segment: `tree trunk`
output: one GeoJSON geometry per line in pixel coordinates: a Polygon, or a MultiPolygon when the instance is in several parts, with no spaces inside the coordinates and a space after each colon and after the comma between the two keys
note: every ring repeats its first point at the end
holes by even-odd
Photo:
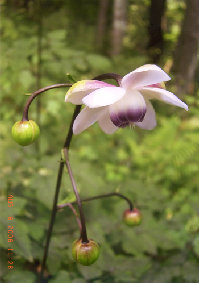
{"type": "Polygon", "coordinates": [[[177,93],[181,96],[186,93],[192,93],[194,89],[194,80],[197,64],[197,60],[199,37],[199,0],[187,0],[186,5],[185,16],[182,25],[181,31],[176,48],[174,55],[174,60],[173,71],[175,72],[176,76],[177,93]]]}
{"type": "Polygon", "coordinates": [[[113,23],[112,42],[112,47],[111,52],[110,52],[112,56],[120,54],[122,47],[123,40],[125,33],[127,21],[127,0],[114,0],[113,17],[113,23]]]}
{"type": "Polygon", "coordinates": [[[149,34],[148,53],[151,61],[154,63],[158,63],[162,54],[164,45],[163,32],[163,23],[166,5],[166,0],[151,0],[151,2],[149,10],[149,28],[148,26],[149,34]]]}
{"type": "Polygon", "coordinates": [[[98,18],[97,23],[96,40],[97,48],[100,52],[102,50],[104,42],[106,30],[107,19],[107,15],[109,0],[102,0],[100,1],[99,2],[98,18]]]}

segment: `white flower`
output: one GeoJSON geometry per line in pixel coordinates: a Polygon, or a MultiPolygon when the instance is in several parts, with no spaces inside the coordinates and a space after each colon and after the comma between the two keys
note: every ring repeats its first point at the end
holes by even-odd
{"type": "Polygon", "coordinates": [[[74,104],[85,104],[86,106],[80,113],[74,121],[73,130],[74,134],[79,134],[97,121],[104,132],[108,134],[112,133],[121,127],[125,127],[132,124],[144,129],[151,130],[156,126],[155,112],[150,101],[152,99],[156,99],[188,110],[188,106],[172,93],[160,87],[162,82],[170,80],[170,78],[162,69],[155,65],[144,65],[131,72],[122,78],[121,86],[119,87],[100,81],[94,80],[89,80],[79,81],[70,88],[66,95],[65,101],[71,102],[74,104]]]}

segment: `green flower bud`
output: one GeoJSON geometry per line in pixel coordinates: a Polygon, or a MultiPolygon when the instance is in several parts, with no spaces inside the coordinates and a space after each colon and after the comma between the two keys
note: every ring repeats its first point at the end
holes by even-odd
{"type": "Polygon", "coordinates": [[[28,121],[19,121],[14,124],[12,128],[12,136],[15,141],[19,144],[23,146],[26,146],[34,142],[38,137],[40,133],[40,130],[38,126],[34,121],[30,120],[28,121]]]}
{"type": "Polygon", "coordinates": [[[75,261],[85,266],[88,266],[92,264],[98,259],[100,251],[100,248],[98,244],[92,240],[88,240],[90,241],[87,243],[83,243],[81,239],[73,242],[72,249],[72,255],[75,261]]]}
{"type": "Polygon", "coordinates": [[[129,226],[136,226],[140,224],[142,220],[142,217],[140,211],[138,209],[134,208],[133,210],[128,209],[124,211],[123,218],[124,222],[129,226]]]}

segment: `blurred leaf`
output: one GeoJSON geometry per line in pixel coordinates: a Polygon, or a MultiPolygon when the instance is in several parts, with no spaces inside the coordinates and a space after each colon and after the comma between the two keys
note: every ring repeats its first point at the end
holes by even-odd
{"type": "Polygon", "coordinates": [[[199,237],[196,237],[193,242],[193,247],[195,252],[199,257],[199,237]]]}
{"type": "Polygon", "coordinates": [[[30,261],[34,260],[33,259],[31,251],[31,241],[29,237],[29,233],[31,233],[31,231],[29,231],[27,225],[22,221],[18,219],[15,219],[13,226],[14,226],[13,231],[14,229],[14,236],[15,236],[13,245],[14,245],[15,252],[19,255],[23,256],[25,258],[30,261]]]}
{"type": "Polygon", "coordinates": [[[28,271],[24,271],[22,272],[17,270],[13,270],[13,272],[11,271],[4,277],[4,281],[5,279],[7,283],[14,283],[12,282],[19,283],[24,282],[24,280],[25,279],[26,281],[25,282],[28,283],[35,283],[36,278],[34,274],[28,271]]]}
{"type": "Polygon", "coordinates": [[[102,72],[110,68],[111,67],[111,63],[109,59],[104,56],[96,54],[88,54],[86,58],[88,62],[92,69],[93,68],[95,70],[102,71],[102,72]]]}
{"type": "Polygon", "coordinates": [[[70,282],[70,278],[68,273],[66,271],[62,270],[60,271],[59,271],[55,278],[49,280],[50,283],[57,283],[70,282]]]}

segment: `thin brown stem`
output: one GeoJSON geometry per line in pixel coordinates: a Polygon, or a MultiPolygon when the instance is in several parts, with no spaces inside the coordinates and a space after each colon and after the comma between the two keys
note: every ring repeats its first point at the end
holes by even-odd
{"type": "MultiPolygon", "coordinates": [[[[73,85],[69,83],[59,83],[61,84],[56,84],[45,87],[38,90],[32,93],[32,94],[27,101],[25,106],[24,109],[22,120],[23,121],[28,121],[28,114],[29,108],[32,102],[37,96],[46,91],[51,89],[63,87],[70,87],[73,85]]],[[[100,80],[113,79],[117,82],[120,87],[121,84],[122,76],[118,75],[120,74],[111,73],[107,73],[105,74],[104,74],[94,77],[93,80],[100,80]]]]}
{"type": "Polygon", "coordinates": [[[68,133],[65,140],[64,145],[64,147],[69,149],[73,135],[73,125],[74,121],[80,112],[81,110],[81,105],[77,105],[74,110],[73,116],[71,122],[68,132],[68,133]]]}
{"type": "Polygon", "coordinates": [[[106,73],[101,75],[100,75],[93,78],[93,80],[103,80],[112,79],[116,81],[120,87],[122,79],[122,76],[121,75],[114,73],[106,73]]]}
{"type": "Polygon", "coordinates": [[[80,230],[80,232],[82,228],[81,223],[81,222],[77,213],[76,209],[74,208],[72,203],[68,203],[67,205],[71,210],[76,218],[76,220],[80,230]]]}
{"type": "MultiPolygon", "coordinates": [[[[39,282],[42,280],[47,259],[48,255],[49,246],[56,215],[58,197],[60,189],[62,177],[64,165],[63,161],[61,159],[58,173],[56,187],[53,203],[53,206],[51,214],[47,236],[42,263],[40,275],[39,282]]],[[[39,95],[44,92],[51,89],[63,87],[71,87],[72,85],[73,84],[63,83],[61,84],[56,84],[45,87],[38,90],[33,93],[32,94],[25,105],[23,114],[22,121],[27,121],[28,119],[28,112],[30,105],[37,95],[39,95]]],[[[73,130],[72,129],[74,121],[81,109],[81,105],[77,105],[74,111],[72,120],[69,129],[64,145],[64,147],[67,151],[68,154],[68,152],[72,138],[73,134],[73,130]]],[[[101,75],[92,79],[96,80],[115,79],[119,86],[121,82],[121,76],[112,73],[108,73],[108,74],[101,75]]],[[[80,217],[83,232],[81,233],[82,237],[82,241],[88,242],[87,237],[84,217],[83,210],[80,209],[81,212],[80,217]],[[82,223],[82,218],[83,220],[83,226],[82,223]]],[[[76,191],[77,194],[76,197],[79,202],[79,206],[77,207],[81,207],[81,202],[80,197],[78,200],[78,192],[76,191]]]]}
{"type": "Polygon", "coordinates": [[[75,194],[76,198],[76,203],[77,203],[80,215],[81,227],[81,233],[80,237],[83,243],[87,243],[89,242],[87,236],[86,226],[85,219],[82,206],[80,197],[79,196],[77,188],[73,175],[69,160],[68,151],[67,147],[62,150],[64,151],[65,160],[66,168],[67,166],[69,176],[72,184],[73,190],[75,194]]]}
{"type": "Polygon", "coordinates": [[[55,209],[57,205],[58,197],[60,189],[62,177],[63,167],[64,169],[64,165],[61,161],[60,163],[57,178],[57,180],[55,194],[53,202],[53,206],[51,214],[51,218],[49,224],[48,230],[45,247],[44,246],[44,251],[42,263],[41,268],[40,276],[40,280],[42,279],[46,263],[46,262],[48,255],[49,246],[51,238],[53,227],[56,215],[56,211],[55,209]]]}
{"type": "MultiPolygon", "coordinates": [[[[58,197],[61,185],[62,176],[63,172],[64,164],[61,158],[60,163],[57,178],[57,180],[55,192],[51,214],[47,235],[46,242],[44,249],[44,251],[42,263],[39,281],[40,283],[43,277],[44,271],[45,268],[48,255],[49,247],[50,242],[56,215],[58,197]]],[[[64,147],[66,147],[69,149],[73,134],[72,128],[75,119],[79,113],[81,109],[81,105],[77,105],[75,108],[73,115],[68,132],[64,143],[64,147]]]]}
{"type": "MultiPolygon", "coordinates": [[[[87,198],[83,199],[81,199],[81,202],[86,202],[98,199],[110,197],[116,196],[123,199],[128,203],[130,211],[131,210],[133,210],[134,206],[131,200],[122,194],[116,192],[112,192],[114,193],[103,194],[87,198]]],[[[72,202],[58,205],[57,208],[57,209],[61,209],[67,206],[69,205],[67,204],[72,204],[72,205],[77,203],[77,201],[74,201],[72,202]]]]}
{"type": "Polygon", "coordinates": [[[28,111],[30,106],[32,102],[36,97],[42,93],[51,89],[59,88],[64,87],[71,87],[72,85],[73,84],[65,83],[59,83],[61,84],[56,84],[45,87],[38,90],[32,93],[32,94],[27,101],[25,106],[24,109],[22,120],[23,121],[28,121],[28,111]]]}

